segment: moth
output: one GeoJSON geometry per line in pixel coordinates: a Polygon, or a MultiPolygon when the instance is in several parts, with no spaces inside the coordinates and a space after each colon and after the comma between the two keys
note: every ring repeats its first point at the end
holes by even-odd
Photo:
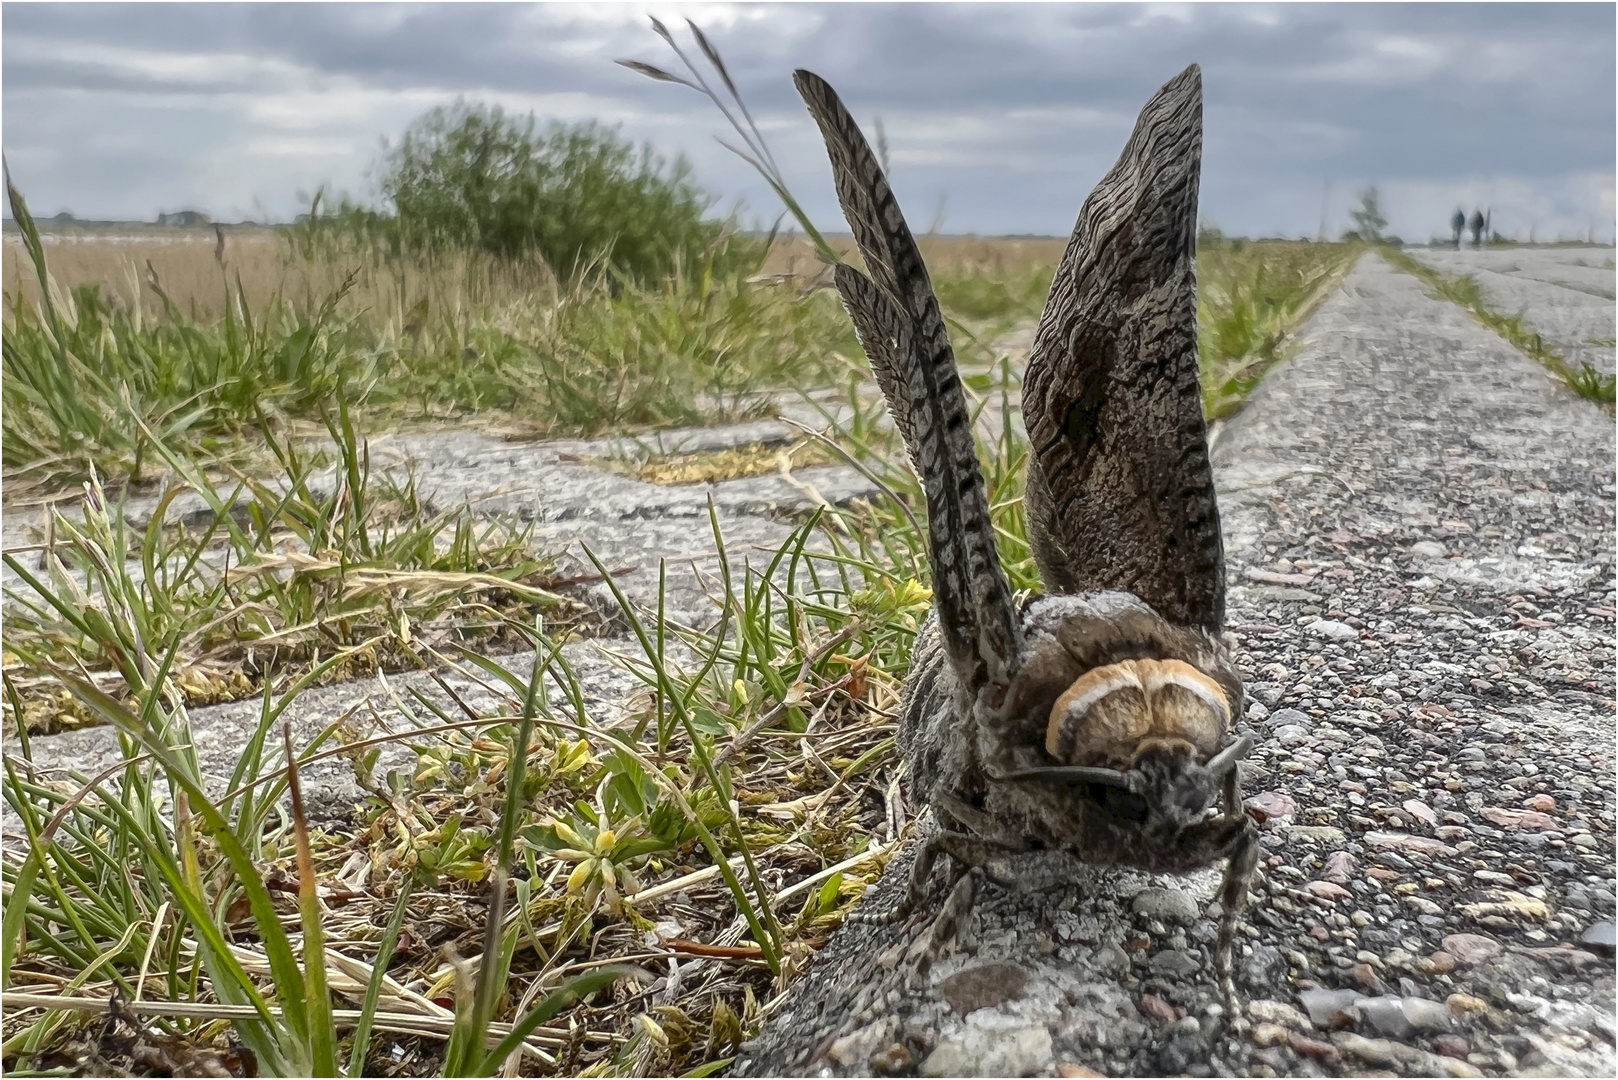
{"type": "Polygon", "coordinates": [[[1238,763],[1252,744],[1233,729],[1244,708],[1243,687],[1222,634],[1225,602],[1223,550],[1198,380],[1194,262],[1201,141],[1201,71],[1192,64],[1148,100],[1118,161],[1085,200],[1052,284],[1023,379],[1022,415],[1030,444],[1024,500],[1030,543],[1047,593],[1018,606],[1000,566],[968,408],[942,316],[922,257],[874,154],[834,90],[816,74],[798,70],[794,81],[824,137],[841,205],[866,269],[838,263],[833,278],[925,493],[934,607],[917,638],[902,695],[898,737],[909,800],[930,807],[938,828],[922,841],[902,903],[888,910],[854,915],[863,922],[905,917],[922,898],[937,858],[947,854],[955,878],[1009,851],[1056,848],[1093,863],[1181,873],[1225,861],[1216,965],[1227,997],[1235,998],[1230,973],[1233,930],[1259,855],[1255,827],[1242,810],[1238,763]]]}

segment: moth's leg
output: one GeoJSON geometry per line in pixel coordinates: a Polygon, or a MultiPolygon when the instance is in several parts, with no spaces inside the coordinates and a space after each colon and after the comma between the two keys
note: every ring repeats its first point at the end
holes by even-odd
{"type": "Polygon", "coordinates": [[[1232,973],[1234,933],[1238,916],[1248,900],[1250,880],[1256,868],[1260,852],[1255,825],[1243,815],[1239,829],[1233,838],[1220,895],[1222,911],[1215,955],[1215,963],[1227,1009],[1233,1019],[1238,1016],[1236,991],[1232,973]]]}
{"type": "Polygon", "coordinates": [[[996,873],[994,854],[1026,851],[1028,846],[1024,838],[1006,830],[1002,824],[988,814],[951,795],[935,795],[935,812],[945,819],[952,818],[967,831],[994,848],[994,852],[976,863],[986,878],[1002,888],[1011,891],[1016,889],[1017,881],[1004,873],[996,873]]]}
{"type": "Polygon", "coordinates": [[[945,830],[934,833],[921,841],[907,884],[905,895],[898,903],[869,912],[857,911],[848,917],[851,922],[880,925],[896,922],[908,916],[922,899],[934,862],[940,854],[948,855],[952,863],[952,886],[972,868],[981,866],[1006,849],[1004,845],[965,833],[945,830]]]}
{"type": "Polygon", "coordinates": [[[934,793],[933,808],[942,825],[951,820],[961,827],[957,831],[971,834],[1001,849],[1016,851],[1024,850],[1026,846],[1022,838],[1006,830],[995,818],[953,795],[934,793]]]}
{"type": "Polygon", "coordinates": [[[1224,813],[1228,816],[1239,816],[1243,814],[1240,784],[1240,764],[1229,770],[1225,777],[1223,793],[1224,813]]]}

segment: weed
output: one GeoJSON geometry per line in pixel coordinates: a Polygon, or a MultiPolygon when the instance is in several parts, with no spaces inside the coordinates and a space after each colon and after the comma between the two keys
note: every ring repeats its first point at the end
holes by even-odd
{"type": "Polygon", "coordinates": [[[550,563],[533,555],[527,532],[497,520],[479,520],[466,505],[435,513],[426,506],[411,476],[372,475],[367,446],[356,433],[341,391],[326,425],[337,460],[324,470],[293,440],[281,440],[266,428],[263,439],[283,468],[278,479],[241,474],[226,488],[146,428],[155,457],[174,478],[152,504],[144,530],[132,526],[128,491],[114,503],[93,477],[86,487],[87,514],[79,523],[54,510],[40,576],[9,552],[3,558],[22,585],[7,590],[7,672],[16,678],[22,711],[9,716],[9,726],[46,730],[60,702],[54,668],[76,666],[115,695],[140,685],[129,660],[145,649],[173,655],[173,684],[193,704],[251,695],[267,680],[321,665],[322,657],[344,649],[345,661],[332,675],[350,677],[377,669],[421,666],[417,645],[496,645],[508,614],[527,619],[536,611],[562,612],[568,604],[544,586],[550,563]],[[186,497],[201,504],[206,524],[195,530],[169,524],[172,512],[186,497]],[[104,612],[115,605],[128,613],[132,636],[109,646],[104,612]]]}
{"type": "MultiPolygon", "coordinates": [[[[205,783],[192,745],[189,719],[170,681],[176,651],[148,652],[140,636],[141,613],[118,598],[132,594],[128,587],[115,593],[86,627],[106,650],[131,649],[128,701],[106,695],[80,674],[57,671],[65,686],[118,730],[123,761],[99,775],[63,787],[35,768],[26,736],[20,757],[7,759],[3,795],[29,841],[25,855],[8,847],[3,864],[5,971],[8,1005],[44,1010],[28,1019],[11,1016],[3,1051],[9,1071],[29,1068],[66,1031],[68,1010],[110,1008],[115,1022],[125,1001],[141,999],[160,1016],[230,1019],[238,1044],[217,1045],[213,1026],[163,1022],[162,1034],[135,1027],[148,1059],[178,1032],[187,1032],[186,1054],[212,1060],[208,1072],[219,1072],[222,1057],[249,1055],[257,1072],[277,1076],[338,1075],[338,1028],[356,1025],[361,1035],[400,1018],[378,1010],[386,969],[401,930],[410,884],[403,882],[375,965],[360,964],[327,947],[327,912],[317,894],[317,848],[303,812],[297,753],[284,730],[278,768],[270,737],[288,704],[325,672],[313,669],[279,696],[269,693],[222,798],[205,783]],[[264,868],[286,863],[289,838],[300,934],[288,934],[264,868]],[[363,988],[364,1008],[338,1017],[331,991],[363,988]],[[64,985],[66,993],[14,995],[21,976],[39,988],[64,985]],[[251,930],[248,947],[230,940],[231,927],[251,930]],[[165,971],[148,987],[146,974],[155,956],[165,971]],[[73,995],[94,978],[101,998],[73,995]],[[290,795],[290,817],[276,813],[282,794],[290,795]]],[[[454,1021],[436,1028],[449,1039],[441,1070],[446,1075],[487,1075],[519,1049],[553,1060],[529,1038],[562,1008],[626,975],[617,964],[568,975],[534,1007],[520,1006],[512,1023],[497,1029],[492,1021],[508,977],[512,942],[502,904],[522,803],[524,755],[514,755],[494,853],[495,877],[476,992],[469,978],[458,978],[454,1021]]],[[[515,745],[526,746],[532,731],[538,664],[514,732],[515,745]]],[[[367,1059],[368,1039],[361,1037],[349,1055],[349,1071],[356,1076],[367,1059]]],[[[90,507],[89,535],[110,533],[103,506],[90,507]]],[[[330,727],[304,751],[308,756],[333,731],[330,727]]],[[[324,662],[327,671],[342,663],[340,653],[324,662]]]]}

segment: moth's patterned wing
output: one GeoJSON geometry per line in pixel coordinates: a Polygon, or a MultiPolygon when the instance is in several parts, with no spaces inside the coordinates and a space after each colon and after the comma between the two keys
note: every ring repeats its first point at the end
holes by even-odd
{"type": "Polygon", "coordinates": [[[854,325],[858,339],[869,360],[875,378],[889,406],[889,410],[899,430],[914,467],[920,467],[914,456],[917,438],[904,375],[904,359],[912,350],[908,321],[889,298],[870,279],[849,264],[838,264],[833,271],[835,284],[854,325]]]}
{"type": "Polygon", "coordinates": [[[799,70],[794,80],[826,140],[840,202],[871,276],[839,273],[836,282],[862,336],[877,344],[871,358],[926,494],[933,586],[945,650],[963,686],[974,693],[988,683],[1005,684],[1014,670],[1019,647],[1017,622],[1010,591],[999,566],[983,479],[977,459],[969,413],[940,310],[918,248],[884,176],[864,137],[832,88],[815,74],[799,70]]]}
{"type": "Polygon", "coordinates": [[[1201,136],[1201,73],[1194,64],[1164,86],[1146,105],[1119,160],[1086,199],[1054,280],[1025,375],[1024,416],[1032,445],[1026,495],[1030,541],[1046,585],[1051,592],[1074,593],[1113,589],[1133,593],[1175,624],[1217,629],[1224,619],[1223,550],[1198,382],[1194,261],[1201,136]]]}

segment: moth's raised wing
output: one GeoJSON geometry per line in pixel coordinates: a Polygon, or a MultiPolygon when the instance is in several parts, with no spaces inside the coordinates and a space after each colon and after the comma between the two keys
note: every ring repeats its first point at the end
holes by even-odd
{"type": "Polygon", "coordinates": [[[1223,550],[1198,380],[1194,259],[1202,128],[1200,71],[1194,64],[1168,83],[1146,104],[1118,161],[1086,199],[1054,280],[1025,375],[1022,410],[1032,446],[1026,493],[1029,539],[1048,590],[1061,594],[1112,589],[1133,593],[1172,623],[1216,629],[1224,620],[1223,550]]]}
{"type": "Polygon", "coordinates": [[[832,166],[839,200],[870,274],[868,278],[850,266],[838,266],[835,280],[921,480],[928,503],[928,541],[935,599],[945,648],[957,676],[969,691],[1008,680],[1016,664],[1019,634],[1010,592],[999,565],[983,479],[976,455],[970,416],[940,310],[918,249],[882,171],[864,137],[831,86],[811,72],[797,70],[794,81],[823,134],[832,166]]]}

